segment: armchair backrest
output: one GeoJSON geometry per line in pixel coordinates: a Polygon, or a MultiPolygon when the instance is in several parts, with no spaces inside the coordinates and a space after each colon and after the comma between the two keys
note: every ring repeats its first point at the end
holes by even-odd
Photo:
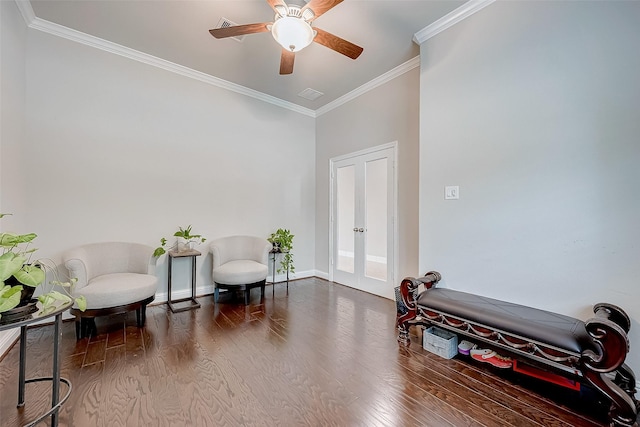
{"type": "Polygon", "coordinates": [[[123,242],[104,242],[84,245],[66,251],[63,255],[63,261],[71,276],[78,279],[75,288],[75,292],[87,285],[90,280],[98,276],[115,273],[125,273],[154,274],[154,270],[156,259],[153,255],[154,248],[144,244],[123,242]]]}
{"type": "Polygon", "coordinates": [[[227,262],[235,260],[252,260],[267,265],[269,252],[273,246],[265,239],[260,237],[239,235],[221,238],[214,240],[210,243],[209,248],[213,258],[213,269],[227,262]]]}

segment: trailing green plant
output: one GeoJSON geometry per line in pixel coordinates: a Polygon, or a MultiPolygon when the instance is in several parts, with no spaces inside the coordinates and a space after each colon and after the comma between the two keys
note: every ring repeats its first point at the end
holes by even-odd
{"type": "MultiPolygon", "coordinates": [[[[187,244],[191,242],[198,243],[203,243],[207,240],[199,234],[192,234],[192,226],[190,225],[185,228],[180,227],[173,235],[175,237],[184,239],[187,244]]],[[[153,256],[157,257],[161,256],[167,252],[167,250],[177,249],[179,244],[179,239],[174,244],[167,248],[167,239],[163,237],[160,241],[161,245],[154,250],[153,256]]]]}
{"type": "Polygon", "coordinates": [[[275,250],[283,254],[281,261],[280,266],[277,270],[278,273],[289,271],[290,272],[295,272],[295,267],[293,261],[293,255],[292,251],[293,247],[293,241],[294,235],[287,229],[279,228],[276,232],[272,233],[267,239],[273,245],[275,250]]]}
{"type": "MultiPolygon", "coordinates": [[[[68,302],[74,300],[82,312],[86,309],[86,301],[84,297],[72,297],[71,292],[77,280],[73,279],[65,281],[61,280],[54,262],[48,259],[32,259],[33,254],[38,249],[30,247],[33,241],[38,236],[34,233],[20,234],[1,232],[0,237],[0,247],[2,251],[0,258],[0,279],[3,283],[0,289],[0,314],[16,307],[20,304],[22,292],[25,286],[35,288],[43,284],[46,278],[46,271],[51,272],[54,278],[49,284],[50,288],[37,297],[42,307],[41,314],[47,314],[55,310],[57,306],[57,301],[68,302]],[[63,292],[56,291],[53,286],[60,286],[63,292]],[[5,283],[9,281],[17,284],[5,283]]],[[[1,218],[11,214],[0,214],[1,218]]]]}

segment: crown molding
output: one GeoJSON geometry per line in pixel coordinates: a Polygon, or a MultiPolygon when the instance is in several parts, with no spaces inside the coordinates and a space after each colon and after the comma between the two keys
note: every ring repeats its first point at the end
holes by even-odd
{"type": "Polygon", "coordinates": [[[28,26],[37,30],[73,41],[108,52],[190,78],[247,96],[312,117],[316,116],[315,111],[264,93],[221,79],[163,59],[75,30],[35,17],[28,26]]]}
{"type": "MultiPolygon", "coordinates": [[[[36,17],[29,0],[14,0],[28,27],[108,52],[190,78],[224,89],[260,100],[301,114],[315,118],[340,106],[381,85],[386,83],[419,66],[420,62],[419,56],[415,57],[316,110],[309,109],[296,104],[192,69],[85,33],[57,24],[36,17]]],[[[413,41],[419,44],[452,26],[494,2],[496,0],[471,0],[413,35],[413,41]]]]}
{"type": "Polygon", "coordinates": [[[30,26],[33,21],[34,21],[36,17],[34,11],[30,2],[30,0],[14,0],[27,26],[30,26]]]}
{"type": "Polygon", "coordinates": [[[388,82],[405,73],[420,66],[420,57],[417,56],[398,66],[378,77],[366,83],[359,87],[316,110],[315,111],[317,117],[328,112],[383,84],[388,82]]]}
{"type": "Polygon", "coordinates": [[[421,30],[414,34],[413,41],[419,45],[443,31],[447,29],[479,11],[494,2],[496,0],[469,0],[469,1],[421,30]]]}

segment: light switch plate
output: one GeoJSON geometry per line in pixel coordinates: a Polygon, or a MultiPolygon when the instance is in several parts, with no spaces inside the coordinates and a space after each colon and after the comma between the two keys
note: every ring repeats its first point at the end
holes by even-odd
{"type": "Polygon", "coordinates": [[[445,186],[445,200],[452,200],[459,199],[459,186],[445,186]]]}

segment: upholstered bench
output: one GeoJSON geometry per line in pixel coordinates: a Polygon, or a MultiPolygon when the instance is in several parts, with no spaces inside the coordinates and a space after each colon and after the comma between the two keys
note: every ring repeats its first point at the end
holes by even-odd
{"type": "Polygon", "coordinates": [[[633,371],[624,363],[629,346],[627,335],[630,328],[630,320],[624,311],[616,306],[602,303],[594,306],[595,317],[584,322],[574,318],[538,309],[453,290],[434,287],[442,277],[436,272],[429,272],[422,279],[406,278],[396,290],[398,341],[405,345],[410,345],[409,328],[413,325],[429,326],[436,325],[483,343],[512,356],[566,377],[588,383],[611,402],[610,418],[613,425],[630,426],[636,425],[638,403],[635,398],[635,377],[633,371]],[[422,283],[426,288],[422,293],[418,290],[422,283]]]}

